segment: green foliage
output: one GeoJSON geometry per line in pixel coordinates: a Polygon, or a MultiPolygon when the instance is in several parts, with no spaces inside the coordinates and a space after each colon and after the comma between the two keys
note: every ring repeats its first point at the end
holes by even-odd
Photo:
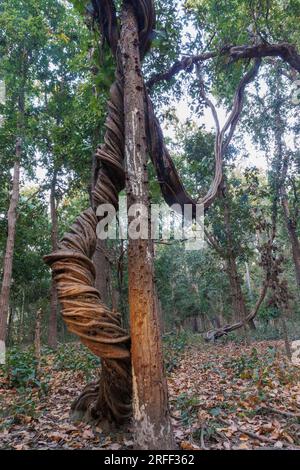
{"type": "Polygon", "coordinates": [[[264,386],[274,387],[274,384],[279,384],[284,385],[288,383],[292,383],[298,380],[298,371],[290,367],[290,363],[285,364],[284,362],[278,360],[278,354],[275,347],[269,346],[267,352],[262,356],[258,354],[257,348],[252,348],[251,354],[242,354],[238,357],[231,360],[223,365],[231,369],[236,377],[245,380],[250,380],[254,382],[258,388],[259,396],[261,400],[264,400],[264,386]]]}
{"type": "MultiPolygon", "coordinates": [[[[55,197],[58,208],[59,237],[70,226],[80,211],[88,206],[93,151],[103,139],[107,97],[114,78],[115,62],[107,46],[101,47],[98,28],[84,13],[92,8],[88,1],[27,0],[3,0],[0,6],[0,78],[6,80],[7,102],[0,107],[4,120],[0,128],[0,258],[4,258],[7,229],[7,215],[10,193],[11,170],[15,153],[15,140],[19,121],[18,102],[21,95],[25,96],[25,112],[23,118],[22,186],[18,214],[11,293],[10,344],[23,341],[32,342],[34,318],[38,307],[43,306],[42,339],[46,338],[49,309],[50,274],[41,257],[51,251],[51,223],[49,215],[49,185],[55,173],[57,177],[55,197]]],[[[273,201],[277,198],[276,185],[283,168],[273,158],[276,110],[279,105],[284,131],[283,139],[287,142],[299,133],[298,108],[293,108],[289,100],[290,91],[289,66],[274,59],[264,61],[258,80],[247,89],[242,124],[238,128],[238,138],[226,153],[224,164],[234,254],[248,310],[254,305],[260,290],[262,278],[257,249],[256,224],[260,214],[271,217],[273,201]],[[245,169],[241,157],[248,157],[248,143],[249,135],[260,150],[268,155],[270,167],[265,175],[251,164],[245,169]],[[245,260],[249,265],[253,295],[247,292],[245,280],[245,260]]],[[[145,81],[154,74],[163,72],[181,57],[219,49],[227,45],[252,44],[254,35],[271,43],[285,41],[299,45],[299,0],[276,1],[272,2],[228,0],[163,0],[156,3],[157,19],[152,46],[143,63],[145,81]]],[[[182,243],[172,242],[172,246],[157,245],[155,261],[157,284],[166,330],[175,329],[194,318],[200,319],[207,330],[219,316],[226,323],[233,319],[232,294],[227,272],[228,238],[224,224],[224,205],[220,197],[207,212],[205,223],[220,247],[219,253],[208,245],[200,252],[186,252],[182,243]]],[[[172,127],[176,132],[167,140],[174,162],[187,189],[194,197],[203,196],[210,187],[214,171],[214,132],[209,129],[193,67],[170,80],[161,82],[150,91],[157,111],[165,128],[172,127]],[[186,101],[194,115],[185,126],[180,122],[176,100],[186,101]],[[199,118],[204,119],[205,125],[199,123],[199,118]]],[[[206,86],[217,103],[227,107],[233,96],[238,82],[249,66],[248,62],[229,63],[225,55],[201,64],[206,86]]],[[[291,307],[295,316],[300,315],[298,295],[286,225],[280,210],[276,237],[286,258],[284,269],[293,297],[291,307]]],[[[289,145],[289,167],[286,186],[292,223],[297,223],[299,200],[299,152],[289,145]]],[[[122,258],[122,276],[117,261],[112,268],[112,286],[119,290],[121,308],[125,318],[127,310],[126,252],[122,258]]],[[[186,341],[181,335],[165,339],[167,369],[173,370],[186,341]]],[[[152,165],[149,161],[150,189],[153,202],[161,202],[160,190],[152,165]]],[[[258,319],[260,323],[266,323],[278,314],[263,304],[258,319]]],[[[277,338],[281,333],[269,326],[254,334],[277,338]]],[[[77,355],[71,370],[82,367],[77,355]]],[[[118,244],[108,245],[114,254],[120,251],[118,244]]],[[[60,339],[67,336],[59,321],[60,339]]],[[[241,336],[233,333],[228,337],[241,342],[241,336]]],[[[92,369],[92,360],[88,359],[85,369],[92,369]]],[[[57,360],[62,368],[63,360],[57,360]]]]}
{"type": "Polygon", "coordinates": [[[184,425],[187,425],[191,423],[195,417],[197,412],[199,408],[199,401],[197,397],[192,396],[187,393],[189,392],[183,392],[177,397],[176,402],[176,408],[180,410],[181,414],[181,420],[184,425]]]}
{"type": "Polygon", "coordinates": [[[95,374],[95,370],[100,367],[100,359],[93,354],[86,348],[82,345],[77,343],[60,344],[57,351],[55,354],[53,366],[55,370],[65,370],[82,371],[88,381],[95,374]]]}
{"type": "Polygon", "coordinates": [[[8,379],[10,387],[15,387],[21,389],[32,387],[40,387],[41,384],[37,377],[37,362],[34,354],[34,350],[31,346],[31,348],[22,349],[18,347],[13,347],[8,350],[7,355],[6,363],[3,367],[6,375],[8,379]]]}
{"type": "Polygon", "coordinates": [[[23,417],[37,417],[37,411],[36,409],[37,405],[37,396],[32,393],[32,388],[25,388],[18,391],[16,398],[11,405],[7,409],[0,412],[0,416],[6,417],[10,418],[4,422],[4,426],[11,424],[18,424],[22,423],[23,417]]]}
{"type": "MultiPolygon", "coordinates": [[[[250,376],[252,376],[252,372],[257,371],[257,368],[260,363],[260,358],[257,349],[253,348],[250,354],[251,355],[243,354],[239,358],[235,358],[226,364],[226,366],[231,368],[234,372],[236,376],[243,378],[250,376]]],[[[273,364],[274,354],[274,349],[271,348],[272,354],[271,358],[273,364]]]]}
{"type": "Polygon", "coordinates": [[[168,333],[163,336],[163,344],[165,364],[166,370],[169,372],[173,371],[177,365],[181,355],[186,347],[188,343],[189,334],[185,331],[178,333],[168,333]]]}
{"type": "MultiPolygon", "coordinates": [[[[274,0],[270,1],[252,0],[185,0],[186,12],[199,30],[197,41],[204,46],[209,42],[211,50],[218,49],[230,45],[238,45],[253,44],[254,41],[272,43],[288,42],[299,46],[299,23],[298,19],[300,4],[299,0],[274,0]]],[[[214,95],[225,99],[226,104],[233,95],[237,84],[245,70],[245,65],[242,61],[231,64],[226,57],[217,57],[208,69],[208,74],[213,84],[214,95]]]]}

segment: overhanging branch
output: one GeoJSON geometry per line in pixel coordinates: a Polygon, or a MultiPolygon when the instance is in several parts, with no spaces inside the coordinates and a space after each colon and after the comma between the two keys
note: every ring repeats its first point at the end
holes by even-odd
{"type": "Polygon", "coordinates": [[[264,43],[263,44],[255,45],[227,46],[216,51],[213,51],[193,56],[186,56],[176,62],[167,70],[158,74],[154,74],[148,81],[147,86],[150,91],[158,82],[170,80],[181,71],[185,71],[189,72],[194,69],[194,65],[202,63],[210,59],[220,56],[227,56],[230,64],[242,59],[261,59],[265,57],[278,57],[288,64],[294,69],[300,73],[300,55],[294,45],[287,43],[270,44],[264,43]]]}

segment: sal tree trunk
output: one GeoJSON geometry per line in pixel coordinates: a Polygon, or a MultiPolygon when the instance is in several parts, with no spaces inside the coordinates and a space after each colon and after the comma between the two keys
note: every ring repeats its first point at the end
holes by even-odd
{"type": "MultiPolygon", "coordinates": [[[[48,335],[48,344],[54,351],[57,347],[57,322],[58,302],[57,291],[54,280],[53,278],[51,283],[50,302],[50,313],[48,335]]],[[[57,173],[55,170],[54,172],[51,184],[50,197],[50,204],[51,226],[51,240],[52,250],[56,252],[58,245],[58,229],[57,214],[56,191],[57,173]]]]}
{"type": "MultiPolygon", "coordinates": [[[[133,389],[133,406],[135,429],[135,444],[138,449],[174,449],[173,435],[169,416],[167,384],[164,372],[158,308],[154,280],[153,257],[153,242],[149,239],[129,239],[128,256],[129,284],[129,299],[131,334],[132,346],[131,350],[133,389]]],[[[146,145],[144,103],[144,90],[140,64],[139,43],[137,29],[137,22],[131,5],[125,4],[122,14],[121,49],[124,77],[125,152],[126,186],[129,208],[134,204],[143,204],[145,208],[149,207],[148,179],[146,161],[146,145]]],[[[147,216],[141,222],[147,225],[147,216]]]]}
{"type": "Polygon", "coordinates": [[[21,138],[18,138],[16,144],[16,160],[14,164],[13,177],[12,191],[8,213],[8,230],[6,247],[4,261],[2,285],[0,299],[0,341],[5,342],[7,330],[7,321],[9,305],[9,301],[12,277],[13,260],[15,239],[17,216],[17,209],[19,198],[20,172],[21,142],[21,138]]]}

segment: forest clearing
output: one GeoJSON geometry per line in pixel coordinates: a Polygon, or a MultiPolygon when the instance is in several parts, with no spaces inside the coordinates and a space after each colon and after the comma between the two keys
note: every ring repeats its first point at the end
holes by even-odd
{"type": "Polygon", "coordinates": [[[158,464],[190,463],[180,460],[184,452],[194,457],[200,451],[227,451],[256,450],[289,451],[300,450],[300,136],[300,0],[0,0],[0,450],[100,450],[112,452],[165,451],[166,460],[158,464]]]}

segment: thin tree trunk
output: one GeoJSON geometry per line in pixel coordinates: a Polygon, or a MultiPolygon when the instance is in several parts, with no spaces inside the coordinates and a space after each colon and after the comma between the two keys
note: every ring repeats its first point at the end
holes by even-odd
{"type": "MultiPolygon", "coordinates": [[[[148,229],[148,239],[129,240],[128,255],[129,287],[129,302],[132,346],[131,350],[133,387],[133,405],[135,428],[135,446],[140,449],[174,449],[174,442],[171,424],[169,416],[167,384],[164,372],[161,339],[154,278],[153,257],[153,248],[148,229]]],[[[148,179],[146,161],[146,142],[144,112],[144,89],[140,65],[139,43],[137,31],[137,22],[131,5],[126,3],[122,13],[121,48],[124,76],[125,153],[126,183],[126,188],[128,196],[128,208],[134,204],[142,204],[149,209],[148,179]]],[[[148,219],[141,222],[146,224],[148,219]]]]}
{"type": "Polygon", "coordinates": [[[291,360],[292,356],[289,340],[288,336],[288,332],[286,322],[284,317],[284,315],[283,311],[280,318],[283,332],[284,342],[285,344],[286,354],[289,360],[291,360]]]}
{"type": "Polygon", "coordinates": [[[8,314],[10,293],[12,277],[13,260],[15,239],[17,216],[17,209],[19,198],[20,172],[21,144],[21,139],[17,137],[16,150],[16,160],[14,166],[12,192],[8,213],[8,231],[4,262],[2,285],[0,299],[0,341],[5,342],[7,330],[7,318],[8,314]]]}
{"type": "Polygon", "coordinates": [[[230,214],[230,210],[228,202],[225,195],[223,198],[224,204],[224,221],[225,229],[227,240],[227,269],[226,269],[229,279],[231,291],[232,301],[232,305],[235,316],[235,321],[244,320],[247,315],[247,311],[245,301],[242,290],[241,286],[241,282],[237,267],[236,260],[233,243],[233,238],[231,226],[230,214]]]}
{"type": "MultiPolygon", "coordinates": [[[[105,253],[106,248],[107,244],[105,240],[97,239],[96,249],[93,257],[93,261],[96,271],[95,286],[99,292],[102,300],[105,304],[110,305],[110,265],[105,253]]],[[[96,183],[98,175],[99,168],[99,164],[96,157],[94,152],[92,158],[91,183],[91,188],[90,195],[91,205],[94,206],[93,197],[93,193],[96,183]]],[[[100,139],[100,131],[99,127],[95,127],[93,134],[92,145],[93,149],[97,147],[100,139]]]]}
{"type": "Polygon", "coordinates": [[[124,296],[123,292],[124,282],[124,255],[125,251],[124,246],[124,241],[120,239],[120,248],[119,246],[120,253],[118,257],[117,266],[117,284],[118,300],[119,306],[122,316],[122,324],[125,329],[129,329],[129,323],[127,311],[124,302],[124,296]]]}
{"type": "MultiPolygon", "coordinates": [[[[224,222],[227,239],[227,272],[229,279],[231,290],[232,301],[232,305],[234,312],[236,321],[245,321],[248,314],[247,308],[241,285],[241,279],[238,272],[234,247],[233,236],[231,226],[230,207],[225,195],[223,196],[224,206],[224,222]]],[[[249,327],[252,329],[256,329],[254,322],[251,319],[249,322],[249,327]]],[[[244,329],[246,335],[246,323],[244,329]]]]}
{"type": "MultiPolygon", "coordinates": [[[[57,322],[58,302],[57,291],[54,280],[52,278],[50,297],[50,313],[48,333],[48,344],[52,349],[57,350],[57,322]]],[[[51,230],[51,239],[52,251],[56,251],[58,246],[58,229],[57,212],[56,191],[57,175],[57,171],[54,172],[51,184],[50,199],[51,230]]]]}
{"type": "Polygon", "coordinates": [[[35,333],[34,339],[35,353],[35,358],[37,362],[36,369],[37,374],[39,374],[41,361],[41,326],[42,308],[38,309],[38,310],[36,314],[35,333]]]}
{"type": "Polygon", "coordinates": [[[244,319],[247,315],[245,302],[242,290],[241,285],[240,277],[237,269],[236,261],[234,256],[229,255],[227,262],[227,272],[230,284],[232,300],[232,306],[234,311],[235,319],[236,321],[244,319]]]}
{"type": "Polygon", "coordinates": [[[283,191],[282,201],[282,205],[284,214],[285,221],[291,244],[292,248],[292,252],[295,269],[297,283],[300,288],[300,244],[296,229],[296,224],[290,216],[290,214],[287,197],[285,191],[283,191]]]}
{"type": "Polygon", "coordinates": [[[246,277],[246,282],[250,299],[253,300],[253,294],[251,284],[251,280],[250,276],[249,265],[247,261],[245,261],[246,277]]]}
{"type": "Polygon", "coordinates": [[[95,266],[96,270],[95,286],[100,293],[101,299],[104,303],[108,305],[111,303],[110,295],[110,264],[105,254],[106,246],[106,240],[97,239],[97,243],[95,252],[93,258],[93,262],[95,266]]]}
{"type": "Polygon", "coordinates": [[[10,307],[9,312],[8,325],[7,330],[7,334],[6,341],[7,339],[7,344],[10,345],[13,343],[13,326],[14,310],[12,307],[10,307]]]}

